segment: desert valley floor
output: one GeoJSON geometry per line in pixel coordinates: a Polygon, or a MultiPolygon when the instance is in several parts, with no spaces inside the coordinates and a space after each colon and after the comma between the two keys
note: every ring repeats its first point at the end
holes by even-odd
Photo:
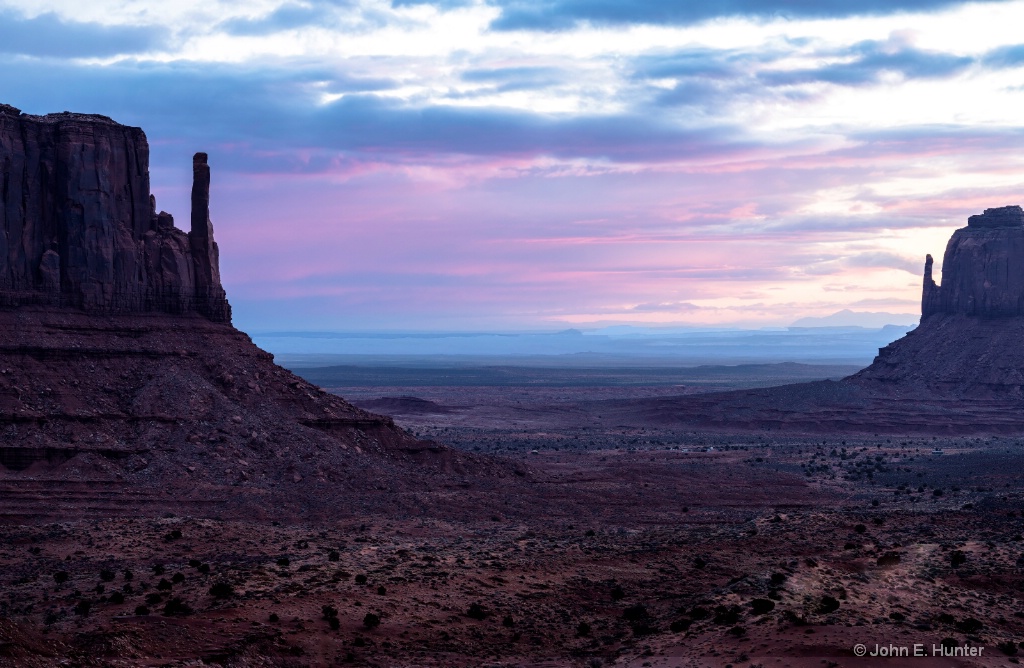
{"type": "MultiPolygon", "coordinates": [[[[337,495],[337,517],[312,523],[293,516],[271,522],[170,512],[144,518],[9,518],[0,528],[0,558],[5,566],[0,601],[0,665],[193,666],[763,666],[980,666],[1017,664],[1024,639],[1024,469],[1020,458],[1024,440],[1006,436],[932,437],[795,435],[687,431],[594,421],[602,401],[682,391],[679,383],[645,385],[615,379],[567,386],[536,380],[413,383],[299,369],[309,378],[373,410],[394,415],[397,423],[420,436],[483,455],[497,452],[517,474],[499,478],[449,477],[434,489],[407,492],[386,479],[376,489],[337,495]],[[923,652],[919,657],[854,656],[858,642],[869,652],[923,652]]],[[[116,487],[117,468],[87,468],[74,458],[59,464],[0,472],[5,489],[83,473],[116,487]]],[[[814,370],[758,368],[743,377],[704,383],[710,390],[764,385],[766,372],[814,376],[814,370]]],[[[817,369],[820,378],[846,370],[817,369]]]]}

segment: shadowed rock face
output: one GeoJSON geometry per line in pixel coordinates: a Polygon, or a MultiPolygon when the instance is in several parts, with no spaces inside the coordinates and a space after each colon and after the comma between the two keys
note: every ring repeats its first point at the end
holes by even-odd
{"type": "Polygon", "coordinates": [[[922,319],[936,314],[961,315],[980,317],[1003,317],[1024,315],[1024,212],[1019,205],[987,209],[983,214],[970,216],[967,227],[955,231],[947,246],[943,260],[941,285],[936,285],[932,277],[932,259],[930,255],[926,257],[922,302],[922,319]]]}
{"type": "Polygon", "coordinates": [[[123,126],[106,117],[68,113],[32,116],[7,105],[0,105],[0,306],[33,304],[74,307],[92,312],[124,313],[154,311],[172,313],[196,312],[216,322],[230,322],[230,308],[220,283],[217,248],[208,211],[210,176],[205,154],[197,154],[194,163],[195,179],[191,233],[174,228],[172,215],[157,211],[150,191],[148,142],[142,129],[123,126]]]}

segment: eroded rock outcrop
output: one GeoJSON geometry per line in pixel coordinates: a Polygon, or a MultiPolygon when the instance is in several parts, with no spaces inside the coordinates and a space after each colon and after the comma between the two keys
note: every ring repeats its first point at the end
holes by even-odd
{"type": "Polygon", "coordinates": [[[230,322],[230,308],[220,283],[217,248],[209,218],[209,170],[204,153],[195,155],[192,228],[189,234],[174,227],[171,215],[156,211],[155,200],[150,192],[148,142],[142,129],[120,125],[107,117],[69,113],[32,116],[7,105],[0,105],[0,306],[35,304],[73,307],[92,312],[124,313],[154,311],[173,313],[197,312],[216,322],[230,322]]]}
{"type": "Polygon", "coordinates": [[[936,285],[932,277],[932,259],[929,254],[926,259],[922,303],[922,319],[937,314],[958,314],[980,317],[1000,317],[1024,315],[1024,212],[1019,205],[988,209],[982,214],[968,217],[968,226],[955,231],[947,245],[943,261],[941,285],[936,285]]]}

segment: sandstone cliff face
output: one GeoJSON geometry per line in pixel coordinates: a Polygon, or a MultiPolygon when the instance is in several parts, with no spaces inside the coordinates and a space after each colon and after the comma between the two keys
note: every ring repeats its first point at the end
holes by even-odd
{"type": "Polygon", "coordinates": [[[155,211],[155,200],[150,193],[148,143],[142,129],[123,126],[105,117],[69,113],[32,116],[6,105],[0,105],[0,307],[33,304],[74,307],[92,312],[124,313],[154,311],[173,313],[197,312],[216,322],[230,322],[230,308],[220,283],[217,248],[208,215],[209,171],[205,154],[196,154],[193,198],[192,229],[188,234],[174,227],[171,215],[155,211]]]}
{"type": "Polygon", "coordinates": [[[957,314],[980,317],[1003,317],[1024,315],[1024,212],[1019,205],[984,210],[984,214],[971,216],[966,227],[955,231],[947,245],[943,261],[941,285],[936,285],[932,277],[932,259],[930,254],[926,260],[922,301],[922,319],[937,314],[957,314]]]}

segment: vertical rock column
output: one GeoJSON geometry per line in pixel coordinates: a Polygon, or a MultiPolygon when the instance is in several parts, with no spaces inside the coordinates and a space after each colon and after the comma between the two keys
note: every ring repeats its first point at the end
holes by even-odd
{"type": "Polygon", "coordinates": [[[191,228],[188,234],[195,271],[195,301],[197,310],[213,320],[222,321],[230,321],[230,308],[227,303],[225,292],[221,286],[219,270],[219,248],[214,240],[212,223],[209,214],[210,172],[207,153],[199,152],[193,156],[193,184],[191,196],[191,228]]]}

